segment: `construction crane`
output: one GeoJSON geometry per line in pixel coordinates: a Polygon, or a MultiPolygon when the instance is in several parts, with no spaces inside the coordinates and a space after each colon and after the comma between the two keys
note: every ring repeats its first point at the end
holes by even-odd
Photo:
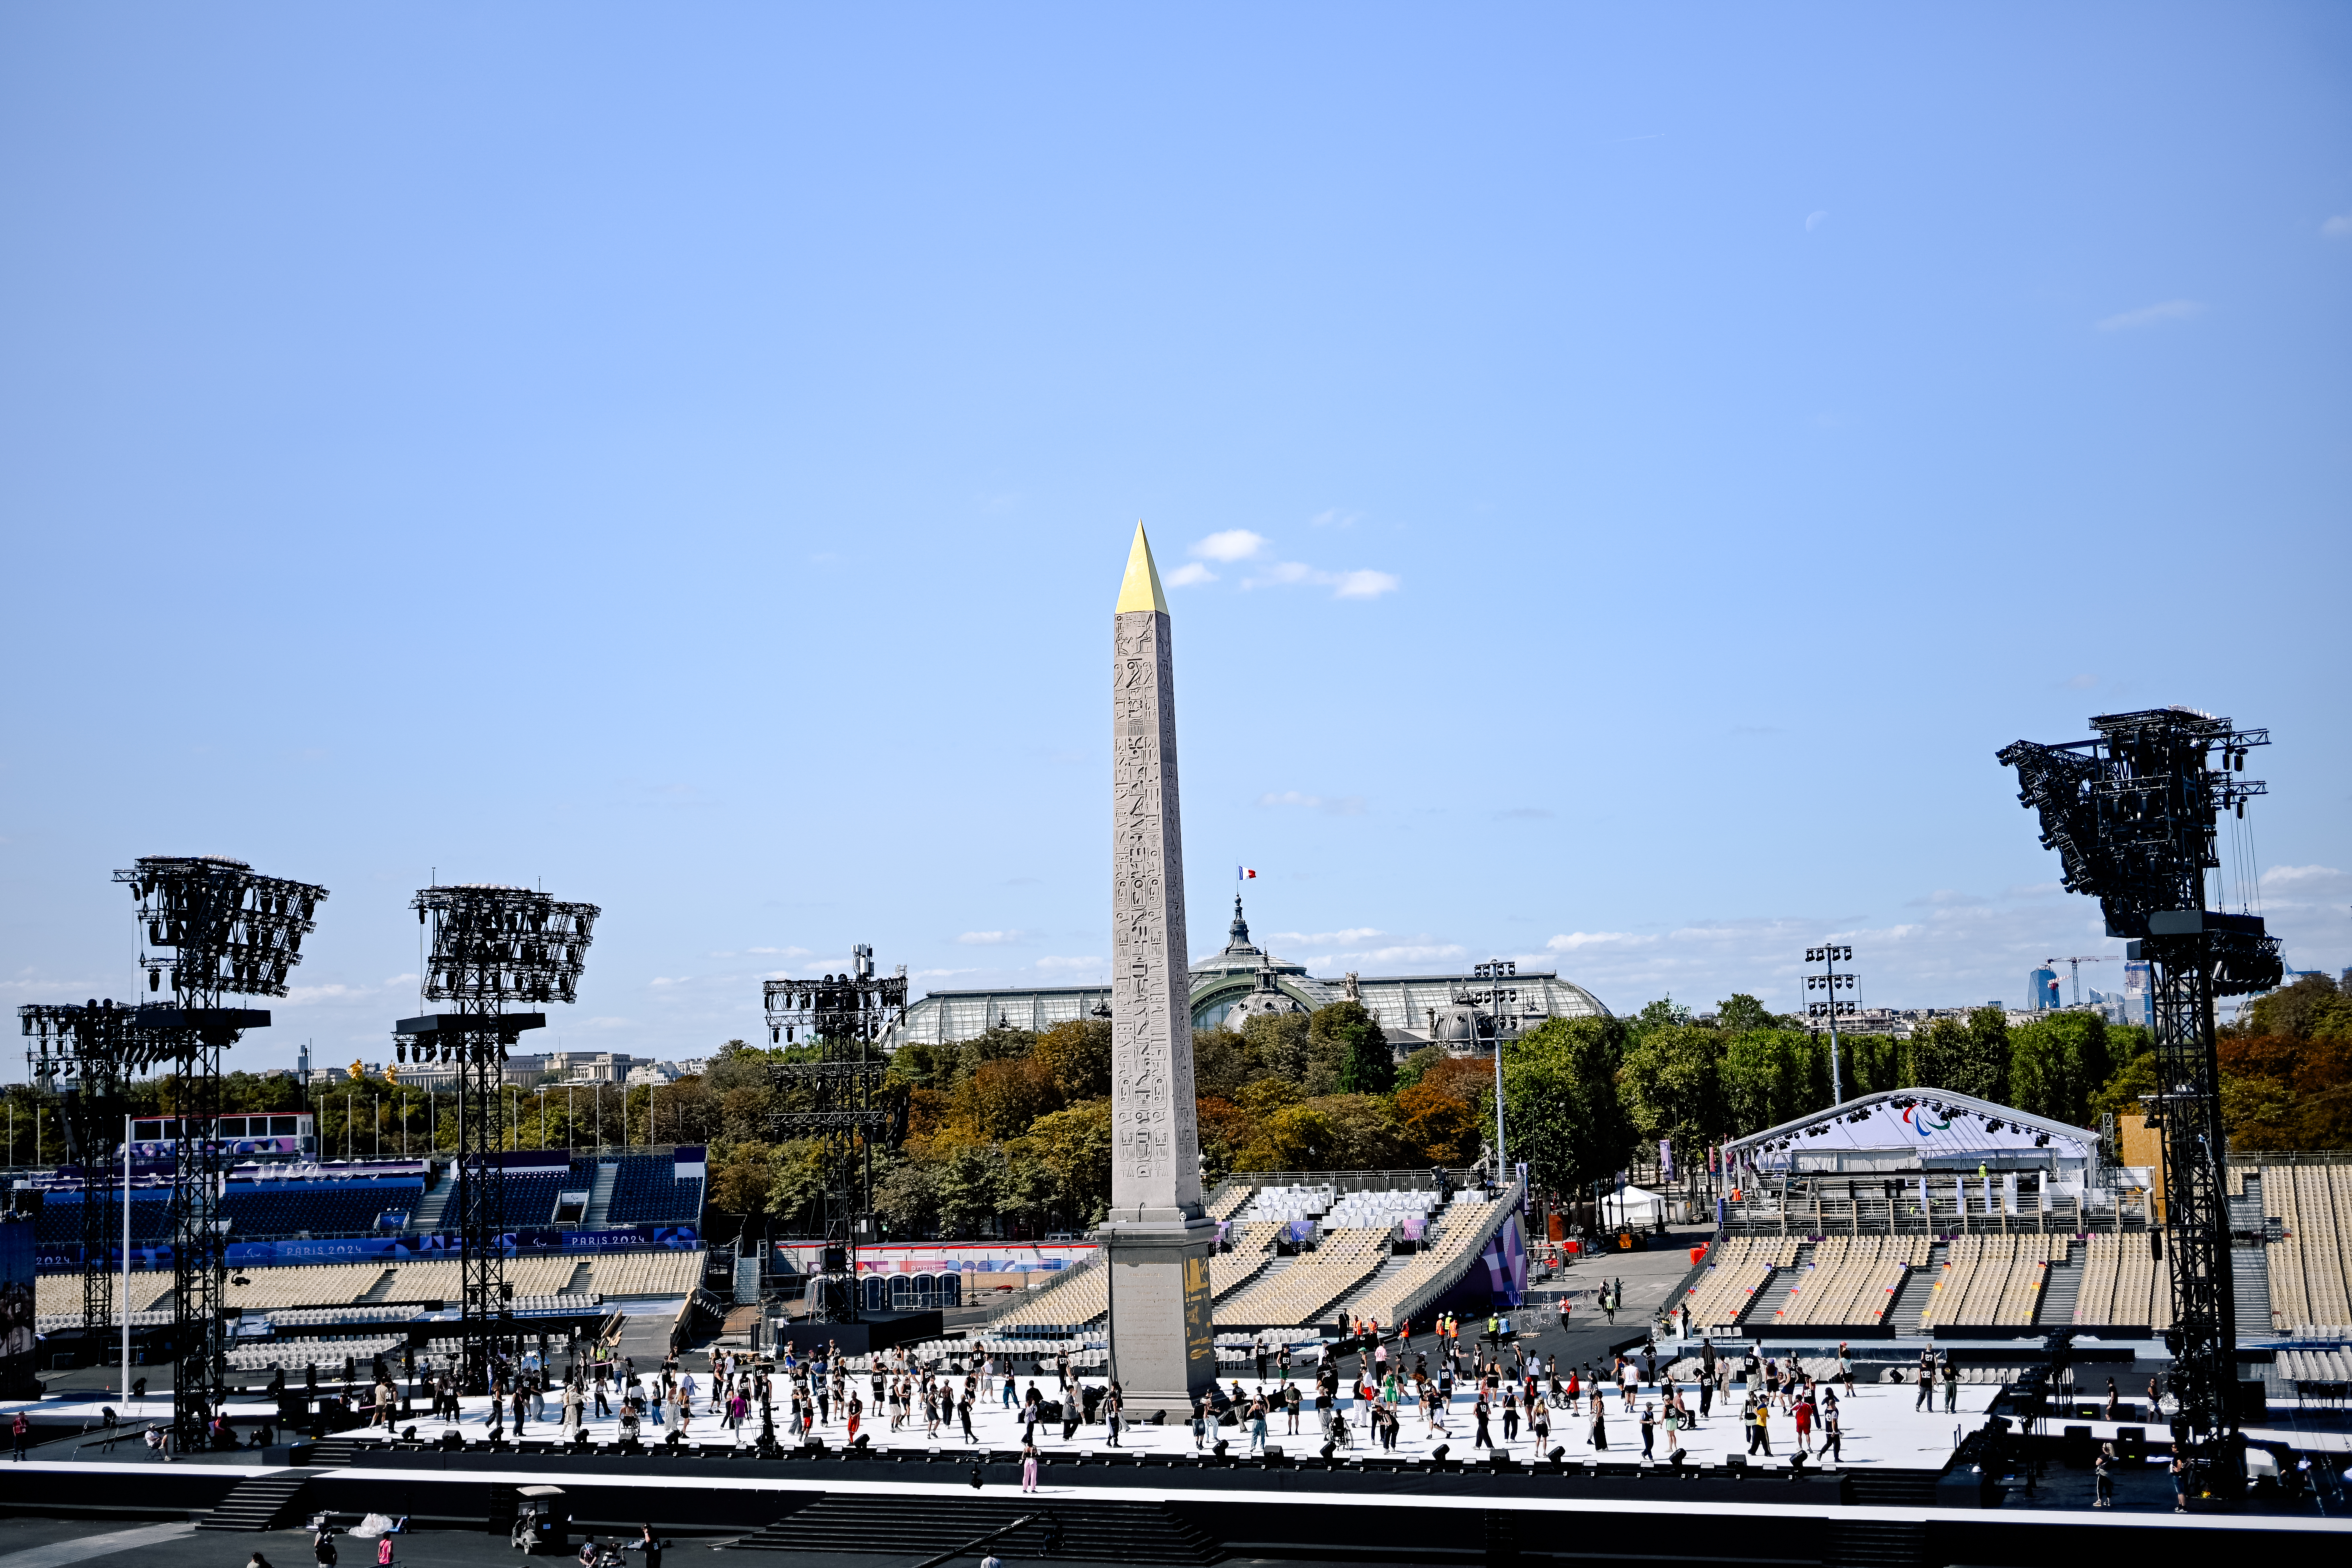
{"type": "Polygon", "coordinates": [[[2081,1004],[2079,966],[2082,963],[2109,962],[2114,955],[2087,955],[2079,957],[2052,958],[2044,960],[2044,966],[2054,972],[2056,963],[2064,962],[2069,964],[2072,988],[2072,1005],[2078,1007],[2081,1004]]]}

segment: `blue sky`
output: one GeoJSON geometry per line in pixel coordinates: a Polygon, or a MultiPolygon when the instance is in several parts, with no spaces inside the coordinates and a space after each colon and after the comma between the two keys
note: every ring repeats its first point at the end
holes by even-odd
{"type": "Polygon", "coordinates": [[[109,871],[144,853],[224,852],[332,889],[292,995],[241,1060],[376,1058],[415,991],[412,891],[428,879],[530,881],[607,910],[563,1042],[678,1057],[755,1028],[761,977],[838,968],[859,940],[929,987],[1100,978],[1107,952],[1109,613],[1134,521],[1150,526],[1173,602],[1192,950],[1219,945],[1240,861],[1257,933],[1326,973],[1549,961],[1617,1008],[1748,991],[1791,1006],[1808,941],[1852,941],[1865,1004],[2017,1003],[2042,957],[2119,952],[2057,874],[1992,752],[2012,738],[2075,739],[2089,714],[2181,701],[2274,729],[2254,821],[2264,903],[2298,968],[2352,964],[2344,594],[2352,485],[2352,14],[2332,5],[1851,7],[644,7],[17,5],[0,15],[0,489],[10,675],[0,739],[0,984],[10,1003],[130,992],[138,933],[109,871]]]}

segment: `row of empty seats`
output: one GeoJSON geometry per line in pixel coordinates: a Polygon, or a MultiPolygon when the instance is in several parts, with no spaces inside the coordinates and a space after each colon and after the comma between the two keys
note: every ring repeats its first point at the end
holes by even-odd
{"type": "Polygon", "coordinates": [[[1318,1247],[1268,1270],[1220,1306],[1218,1318],[1240,1325],[1291,1326],[1312,1323],[1391,1256],[1388,1228],[1370,1230],[1326,1230],[1318,1247]]]}
{"type": "Polygon", "coordinates": [[[1433,1190],[1395,1189],[1349,1193],[1340,1197],[1325,1215],[1323,1224],[1333,1228],[1370,1228],[1389,1226],[1408,1216],[1428,1216],[1439,1207],[1440,1194],[1433,1190]]]}
{"type": "Polygon", "coordinates": [[[1335,1184],[1316,1185],[1270,1185],[1260,1188],[1238,1214],[1244,1220],[1296,1221],[1321,1217],[1339,1201],[1335,1184]]]}
{"type": "Polygon", "coordinates": [[[1926,1237],[1884,1236],[1827,1238],[1815,1245],[1812,1261],[1773,1319],[1777,1325],[1847,1325],[1882,1323],[1908,1270],[1927,1263],[1932,1242],[1926,1237]]]}
{"type": "Polygon", "coordinates": [[[1460,1194],[1441,1215],[1431,1220],[1420,1250],[1409,1255],[1393,1269],[1377,1270],[1343,1306],[1349,1317],[1388,1324],[1401,1321],[1414,1298],[1431,1285],[1442,1283],[1468,1268],[1486,1233],[1486,1221],[1494,1216],[1494,1208],[1471,1194],[1460,1194]]]}
{"type": "Polygon", "coordinates": [[[1706,1271],[1686,1293],[1683,1304],[1689,1310],[1689,1320],[1695,1330],[1705,1331],[1736,1324],[1775,1268],[1794,1266],[1801,1243],[1797,1238],[1779,1237],[1731,1237],[1718,1238],[1706,1260],[1706,1271]]]}
{"type": "Polygon", "coordinates": [[[1922,1326],[2032,1325],[2051,1262],[2066,1258],[2068,1237],[2006,1237],[1972,1235],[1956,1237],[1948,1244],[1948,1256],[1922,1316],[1922,1326]]]}
{"type": "Polygon", "coordinates": [[[2264,1210],[2281,1221],[2282,1237],[2265,1245],[2273,1327],[2287,1331],[2305,1324],[2343,1323],[2352,1317],[2352,1165],[2265,1165],[2259,1169],[2264,1210]]]}
{"type": "Polygon", "coordinates": [[[1230,1250],[1213,1257],[1211,1267],[1213,1300],[1221,1300],[1255,1274],[1274,1255],[1275,1243],[1285,1227],[1285,1221],[1238,1221],[1231,1226],[1226,1236],[1230,1250]]]}
{"type": "MultiPolygon", "coordinates": [[[[2074,1319],[2074,1325],[2086,1327],[2144,1326],[2153,1322],[2153,1299],[2158,1268],[2150,1234],[2092,1235],[2084,1243],[2084,1268],[2074,1319]]],[[[2168,1300],[2168,1276],[2164,1280],[2168,1300]]]]}
{"type": "Polygon", "coordinates": [[[997,1319],[990,1326],[996,1331],[1052,1328],[1073,1328],[1088,1324],[1108,1312],[1108,1268],[1098,1265],[1063,1271],[1063,1276],[1029,1293],[1027,1299],[997,1319]]]}
{"type": "Polygon", "coordinates": [[[1221,1187],[1212,1194],[1205,1205],[1205,1215],[1212,1220],[1232,1219],[1255,1195],[1254,1189],[1243,1183],[1231,1183],[1221,1187]]]}

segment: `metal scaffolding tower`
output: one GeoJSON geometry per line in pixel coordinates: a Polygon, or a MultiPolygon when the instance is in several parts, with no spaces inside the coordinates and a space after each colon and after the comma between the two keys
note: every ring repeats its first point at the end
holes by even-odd
{"type": "Polygon", "coordinates": [[[173,1429],[179,1446],[192,1451],[205,1446],[208,1425],[226,1399],[226,1222],[221,1212],[228,1163],[215,1128],[222,1110],[221,1055],[248,1029],[269,1025],[268,1010],[222,1006],[225,995],[281,995],[325,888],[255,874],[246,863],[221,857],[146,857],[113,877],[132,889],[147,947],[173,949],[172,956],[142,953],[151,991],[171,990],[173,1003],[137,1008],[134,1026],[149,1033],[156,1060],[170,1059],[175,1077],[168,1134],[173,1151],[172,1252],[173,1266],[173,1429]]]}
{"type": "Polygon", "coordinates": [[[772,1070],[789,1109],[768,1119],[779,1138],[820,1140],[824,1189],[820,1198],[824,1247],[810,1312],[816,1321],[855,1322],[862,1312],[855,1250],[861,1241],[872,1240],[872,1157],[876,1147],[894,1147],[905,1138],[908,1097],[886,1086],[887,1055],[879,1041],[905,1012],[908,984],[903,965],[891,977],[876,976],[871,945],[856,946],[853,972],[810,980],[774,979],[765,982],[763,1002],[773,1044],[809,1047],[804,1058],[781,1064],[772,1070]]]}
{"type": "Polygon", "coordinates": [[[2267,730],[2238,731],[2228,719],[2173,708],[2093,718],[2095,739],[2053,746],[2019,741],[1998,753],[2000,762],[2019,771],[2021,802],[2039,812],[2044,845],[2061,853],[2064,887],[2100,898],[2109,935],[2127,941],[2127,958],[2149,961],[2154,969],[2153,1035],[2159,1089],[2147,1100],[2149,1126],[2162,1130],[2165,1222],[2177,1325],[2166,1337],[2175,1357],[2169,1383],[2179,1409],[2175,1430],[2217,1493],[2233,1494],[2242,1464],[2237,1444],[2235,1331],[2226,1184],[2227,1140],[2221,1115],[2214,1008],[2215,998],[2269,989],[2282,978],[2278,941],[2266,935],[2261,916],[2207,908],[2207,873],[2217,868],[2216,818],[2266,792],[2263,784],[2241,778],[2249,747],[2269,743],[2267,730]]]}
{"type": "Polygon", "coordinates": [[[504,1123],[499,1104],[510,1047],[522,1032],[545,1026],[545,1013],[504,1011],[509,1002],[572,1002],[599,908],[592,904],[561,902],[527,889],[489,884],[421,889],[411,904],[432,932],[423,994],[429,1000],[455,1001],[458,1011],[401,1019],[395,1026],[397,1060],[452,1064],[458,1068],[458,1112],[455,1123],[456,1208],[461,1267],[461,1354],[465,1387],[477,1394],[490,1391],[499,1365],[517,1353],[510,1293],[504,1279],[504,1259],[509,1247],[504,1123]]]}

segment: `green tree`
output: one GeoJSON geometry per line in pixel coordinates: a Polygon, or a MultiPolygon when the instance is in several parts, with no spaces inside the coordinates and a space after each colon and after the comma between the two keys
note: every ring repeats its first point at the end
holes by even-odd
{"type": "Polygon", "coordinates": [[[1106,1096],[1111,1091],[1113,1034],[1110,1020],[1087,1017],[1059,1024],[1037,1036],[1034,1056],[1054,1078],[1066,1101],[1106,1096]]]}
{"type": "Polygon", "coordinates": [[[1430,1045],[1414,1051],[1396,1069],[1395,1089],[1399,1092],[1418,1084],[1431,1068],[1448,1059],[1448,1054],[1442,1046],[1430,1045]]]}
{"type": "Polygon", "coordinates": [[[2009,1103],[2030,1113],[2080,1126],[2091,1118],[2090,1101],[2114,1075],[2105,1019],[2095,1013],[2063,1012],[2010,1032],[2009,1103]]]}
{"type": "Polygon", "coordinates": [[[1039,1160],[1053,1173],[1057,1200],[1065,1212],[1082,1226],[1097,1223],[1108,1210],[1112,1163],[1112,1123],[1108,1099],[1087,1100],[1038,1119],[1027,1134],[1039,1160]]]}
{"type": "Polygon", "coordinates": [[[1716,1026],[1724,1032],[1735,1034],[1755,1029],[1780,1026],[1783,1021],[1757,998],[1748,994],[1739,993],[1717,1005],[1716,1026]]]}
{"type": "Polygon", "coordinates": [[[1634,1136],[1617,1086],[1626,1032],[1619,1019],[1552,1017],[1504,1047],[1503,1070],[1508,1156],[1529,1163],[1536,1182],[1557,1190],[1572,1191],[1623,1167],[1634,1136]]]}
{"type": "Polygon", "coordinates": [[[1973,1009],[1966,1021],[1940,1016],[1911,1041],[1909,1087],[1945,1089],[1996,1103],[2007,1104],[2010,1045],[2004,1013],[1998,1007],[1973,1009]]]}
{"type": "Polygon", "coordinates": [[[1731,1130],[1728,1110],[1724,1096],[1722,1068],[1728,1040],[1718,1029],[1685,1026],[1656,1028],[1640,1037],[1626,1048],[1619,1078],[1627,1116],[1635,1131],[1645,1141],[1670,1140],[1678,1155],[1687,1160],[1692,1152],[1721,1140],[1731,1130]]]}
{"type": "Polygon", "coordinates": [[[1251,1077],[1281,1076],[1298,1083],[1307,1094],[1329,1091],[1323,1084],[1337,1074],[1337,1049],[1319,1040],[1313,1033],[1310,1016],[1302,1013],[1261,1014],[1245,1019],[1241,1032],[1249,1056],[1251,1077]]]}
{"type": "Polygon", "coordinates": [[[1723,1095],[1730,1124],[1739,1135],[1746,1135],[1826,1107],[1829,1101],[1826,1040],[1817,1042],[1809,1032],[1795,1028],[1753,1029],[1733,1037],[1726,1050],[1722,1069],[1723,1095]]]}
{"type": "Polygon", "coordinates": [[[1336,1077],[1339,1093],[1389,1093],[1396,1082],[1394,1054],[1377,1018],[1358,1001],[1343,1000],[1317,1010],[1309,1019],[1309,1035],[1318,1055],[1336,1047],[1339,1058],[1336,1077]]]}
{"type": "Polygon", "coordinates": [[[926,1157],[907,1156],[898,1160],[876,1182],[874,1196],[875,1213],[886,1228],[886,1234],[895,1239],[919,1239],[929,1235],[938,1223],[944,1162],[926,1157]]]}

